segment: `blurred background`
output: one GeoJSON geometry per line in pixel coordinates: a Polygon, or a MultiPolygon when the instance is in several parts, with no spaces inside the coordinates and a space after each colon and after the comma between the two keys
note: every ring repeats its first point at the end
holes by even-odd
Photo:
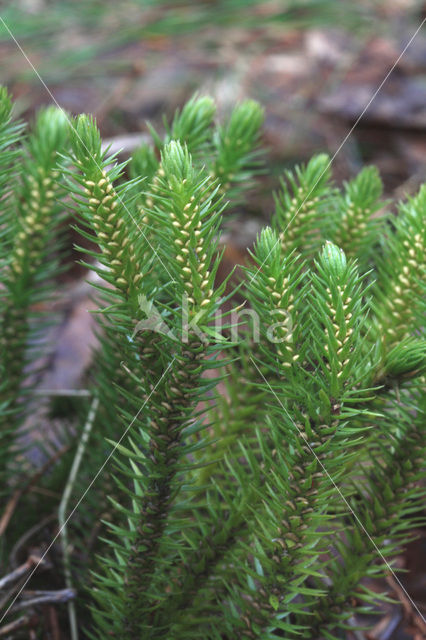
{"type": "MultiPolygon", "coordinates": [[[[212,94],[223,111],[247,95],[260,101],[266,108],[264,139],[272,159],[270,177],[318,150],[336,151],[425,15],[426,3],[416,0],[199,0],[195,2],[151,0],[18,0],[0,3],[3,22],[0,26],[0,82],[8,86],[16,99],[18,114],[28,118],[38,106],[53,101],[31,65],[33,65],[60,105],[72,113],[93,112],[105,138],[127,135],[122,146],[132,145],[131,136],[145,131],[147,118],[157,126],[163,113],[170,116],[195,90],[212,94]],[[32,64],[27,61],[11,35],[15,37],[32,64]]],[[[403,187],[424,175],[426,112],[426,32],[424,28],[416,37],[334,161],[336,178],[349,177],[365,163],[374,162],[379,166],[388,192],[403,187]]],[[[259,215],[259,203],[254,200],[250,214],[259,215]]]]}
{"type": "MultiPolygon", "coordinates": [[[[336,156],[332,166],[337,182],[352,177],[364,164],[376,163],[382,175],[386,195],[398,198],[414,192],[425,178],[426,144],[426,27],[422,28],[397,64],[398,57],[426,15],[426,2],[415,0],[199,0],[192,2],[153,0],[17,0],[0,3],[0,83],[7,85],[16,100],[16,116],[31,120],[39,106],[53,102],[53,96],[59,105],[73,114],[87,112],[95,115],[103,136],[128,155],[147,133],[147,119],[161,132],[163,113],[169,118],[195,91],[211,94],[224,114],[238,101],[249,96],[264,105],[266,116],[263,136],[268,170],[260,178],[260,187],[247,203],[228,217],[226,269],[241,261],[260,227],[269,219],[273,203],[272,193],[283,170],[321,150],[336,156]],[[393,66],[395,68],[365,113],[364,109],[393,66]]],[[[93,305],[83,271],[74,267],[61,277],[65,281],[52,310],[62,318],[48,339],[52,347],[42,388],[78,388],[91,361],[94,340],[89,310],[93,305]]],[[[424,604],[426,589],[425,538],[410,545],[406,554],[397,561],[409,571],[404,583],[411,597],[424,604]]],[[[399,626],[404,608],[411,607],[400,592],[402,610],[383,603],[383,616],[378,619],[375,638],[418,638],[411,624],[399,626]]]]}

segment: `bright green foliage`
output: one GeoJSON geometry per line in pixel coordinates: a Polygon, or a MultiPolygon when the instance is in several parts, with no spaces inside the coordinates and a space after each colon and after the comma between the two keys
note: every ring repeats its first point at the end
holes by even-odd
{"type": "Polygon", "coordinates": [[[388,375],[391,377],[407,376],[408,377],[425,374],[426,358],[426,345],[424,340],[410,337],[404,340],[387,352],[384,364],[384,371],[382,375],[388,375]]]}
{"type": "MultiPolygon", "coordinates": [[[[181,111],[177,111],[170,127],[165,121],[166,134],[163,139],[151,126],[150,130],[157,148],[161,151],[164,145],[174,139],[185,145],[197,165],[207,167],[213,179],[218,179],[221,189],[226,190],[227,198],[241,199],[242,193],[250,186],[253,173],[258,164],[259,149],[257,147],[260,129],[263,121],[263,111],[255,101],[247,100],[236,106],[225,123],[217,127],[213,127],[213,119],[215,115],[215,105],[211,98],[194,96],[181,111]]],[[[154,160],[152,153],[145,144],[133,154],[131,166],[135,176],[137,170],[147,168],[147,173],[137,174],[148,178],[155,190],[157,178],[153,178],[154,160]]],[[[157,166],[161,178],[161,167],[157,166]]]]}
{"type": "Polygon", "coordinates": [[[366,288],[362,286],[362,280],[355,263],[346,263],[346,257],[342,250],[327,242],[317,264],[317,271],[312,278],[311,308],[315,316],[308,319],[305,334],[307,340],[311,334],[314,340],[313,355],[308,354],[308,361],[315,363],[318,380],[324,380],[323,389],[328,397],[344,398],[354,394],[353,387],[364,373],[364,355],[363,336],[366,330],[367,318],[366,288]]]}
{"type": "MultiPolygon", "coordinates": [[[[101,149],[101,141],[99,133],[92,122],[83,115],[76,122],[72,138],[72,144],[77,166],[83,176],[75,176],[84,191],[76,201],[83,205],[80,209],[82,220],[95,234],[101,253],[98,257],[102,267],[97,270],[103,278],[117,289],[117,294],[126,299],[131,298],[139,290],[138,286],[143,277],[140,261],[139,244],[135,238],[139,238],[138,220],[135,220],[125,202],[128,185],[117,189],[113,188],[113,181],[120,176],[123,166],[118,165],[107,171],[108,165],[111,161],[101,149]],[[131,252],[125,249],[130,242],[131,252]]],[[[85,238],[94,239],[90,232],[84,232],[85,238]]]]}
{"type": "Polygon", "coordinates": [[[247,100],[234,109],[227,123],[217,129],[214,139],[215,157],[212,168],[212,176],[218,179],[222,189],[228,194],[232,186],[231,195],[235,194],[237,188],[241,189],[244,184],[250,181],[251,174],[247,169],[257,158],[259,152],[254,150],[258,141],[259,130],[263,120],[263,111],[255,101],[247,100]]]}
{"type": "Polygon", "coordinates": [[[321,245],[321,237],[318,230],[319,226],[324,225],[324,217],[328,215],[329,202],[331,191],[328,181],[330,177],[330,160],[327,155],[321,154],[311,159],[306,166],[297,166],[293,172],[285,171],[285,178],[281,182],[281,189],[275,196],[275,212],[272,223],[274,228],[279,231],[282,249],[285,254],[289,254],[294,251],[312,255],[321,245]]]}
{"type": "Polygon", "coordinates": [[[264,228],[256,244],[253,256],[257,268],[248,270],[248,296],[252,306],[261,318],[267,320],[261,324],[265,333],[262,345],[270,355],[270,341],[276,342],[275,346],[278,369],[297,367],[297,362],[300,357],[297,347],[297,333],[300,328],[295,322],[295,306],[296,298],[303,275],[302,270],[303,263],[297,264],[293,254],[283,254],[279,237],[271,228],[264,228]]]}
{"type": "MultiPolygon", "coordinates": [[[[151,212],[162,207],[162,200],[159,192],[160,184],[164,177],[164,169],[162,165],[160,155],[165,146],[172,141],[179,141],[191,155],[195,167],[208,172],[210,178],[209,187],[213,192],[218,187],[219,193],[224,194],[223,184],[226,184],[226,198],[239,203],[252,184],[252,178],[258,169],[259,161],[259,150],[258,145],[260,129],[263,121],[263,111],[257,103],[251,100],[244,101],[233,110],[225,124],[214,127],[215,105],[211,97],[194,95],[181,110],[177,110],[171,124],[164,120],[165,134],[162,138],[151,125],[149,127],[156,149],[145,143],[134,152],[130,160],[129,169],[130,177],[138,179],[143,178],[143,190],[138,190],[135,200],[135,216],[144,226],[144,233],[151,243],[157,243],[155,230],[160,220],[151,212]]],[[[148,261],[152,256],[152,249],[145,254],[148,261]]],[[[162,282],[166,282],[171,275],[166,273],[162,282]]]]}
{"type": "Polygon", "coordinates": [[[148,181],[152,180],[158,167],[158,161],[153,147],[147,144],[143,144],[133,153],[130,165],[129,166],[129,173],[132,178],[136,178],[142,176],[148,181]]]}
{"type": "MultiPolygon", "coordinates": [[[[319,557],[329,544],[327,529],[338,530],[339,524],[328,524],[340,501],[334,487],[351,464],[358,436],[365,435],[362,422],[357,428],[347,419],[363,413],[361,406],[354,411],[352,403],[362,396],[362,389],[352,392],[352,384],[358,381],[357,373],[363,359],[363,347],[359,335],[364,318],[362,281],[355,267],[347,264],[344,254],[334,245],[326,245],[312,274],[310,284],[308,272],[301,276],[294,268],[294,263],[285,256],[279,264],[280,244],[276,235],[264,230],[255,249],[256,260],[263,267],[250,275],[249,288],[264,310],[263,318],[269,309],[283,309],[293,306],[291,318],[293,327],[302,327],[302,331],[289,331],[285,322],[281,327],[281,341],[267,352],[265,343],[263,359],[274,378],[277,373],[286,378],[272,388],[268,374],[262,376],[262,386],[273,394],[277,406],[269,411],[268,434],[262,448],[263,464],[268,471],[265,476],[264,510],[256,506],[254,536],[251,545],[255,560],[239,572],[238,594],[232,586],[232,598],[244,612],[243,616],[236,615],[231,627],[237,637],[255,637],[259,629],[291,629],[286,618],[290,612],[300,610],[300,604],[292,605],[294,598],[302,592],[309,601],[321,593],[321,589],[300,588],[302,583],[317,572],[321,565],[319,557]],[[303,330],[304,320],[303,296],[297,296],[284,306],[276,293],[281,273],[285,278],[279,290],[289,296],[304,277],[309,282],[301,288],[310,299],[309,331],[303,330]],[[312,364],[317,375],[312,376],[302,364],[312,364]],[[352,358],[346,362],[349,350],[352,358]]],[[[234,562],[242,555],[237,547],[234,562]]]]}
{"type": "Polygon", "coordinates": [[[2,212],[0,231],[0,245],[2,252],[0,259],[0,267],[3,272],[6,267],[9,252],[13,242],[13,234],[8,230],[8,226],[13,223],[15,213],[11,203],[11,199],[13,192],[13,176],[19,173],[20,167],[17,161],[19,154],[15,144],[20,140],[23,126],[12,121],[12,102],[10,97],[4,87],[0,87],[0,197],[2,212]]]}
{"type": "Polygon", "coordinates": [[[332,220],[332,224],[330,228],[330,236],[337,245],[344,250],[348,257],[358,257],[364,265],[377,239],[380,228],[377,212],[383,207],[384,203],[380,201],[383,189],[380,177],[375,167],[366,167],[352,180],[345,184],[343,194],[336,201],[337,214],[332,220]]]}
{"type": "Polygon", "coordinates": [[[426,308],[426,291],[425,284],[426,226],[425,222],[426,200],[426,187],[422,186],[417,195],[399,206],[399,214],[394,223],[395,227],[394,233],[388,235],[383,254],[379,261],[378,268],[379,277],[375,290],[376,301],[374,306],[383,342],[387,345],[395,345],[402,339],[412,336],[414,332],[423,328],[426,308]]]}
{"type": "Polygon", "coordinates": [[[210,140],[210,129],[212,125],[216,110],[214,102],[210,97],[206,96],[199,98],[195,96],[186,103],[181,112],[177,111],[173,120],[171,127],[167,127],[167,122],[165,122],[166,130],[167,134],[165,139],[165,143],[175,140],[185,142],[188,150],[193,157],[199,155],[208,148],[210,140]]]}
{"type": "MultiPolygon", "coordinates": [[[[59,154],[65,150],[68,131],[66,116],[61,110],[51,107],[40,111],[33,131],[19,149],[6,150],[5,161],[12,164],[4,172],[8,179],[7,186],[11,191],[4,196],[6,224],[4,242],[6,254],[1,258],[3,287],[0,291],[0,369],[1,373],[0,406],[4,404],[5,412],[0,415],[0,481],[3,485],[6,462],[8,460],[19,420],[17,414],[24,391],[22,387],[27,362],[36,356],[28,354],[28,345],[35,342],[41,327],[33,328],[32,319],[34,315],[32,305],[50,294],[52,272],[57,269],[57,252],[60,247],[58,229],[63,216],[58,202],[63,195],[58,168],[59,154]],[[19,163],[20,169],[13,171],[13,163],[19,163]],[[56,244],[56,254],[52,249],[56,244]]],[[[5,139],[8,135],[10,144],[16,143],[20,127],[9,124],[9,129],[4,128],[5,139]]],[[[2,113],[7,117],[10,101],[3,91],[0,96],[2,113]]],[[[2,485],[0,493],[5,491],[2,485]]]]}
{"type": "MultiPolygon", "coordinates": [[[[6,216],[7,210],[6,203],[11,194],[11,176],[19,170],[16,162],[18,154],[15,145],[19,141],[21,134],[23,128],[21,124],[13,122],[11,118],[12,110],[12,101],[4,87],[0,87],[0,195],[3,215],[6,216]]],[[[0,231],[0,238],[7,232],[3,227],[0,231]]],[[[2,220],[6,219],[2,217],[2,220]]]]}
{"type": "Polygon", "coordinates": [[[313,606],[309,616],[300,613],[296,620],[307,628],[301,637],[313,639],[320,637],[339,638],[333,632],[337,628],[344,628],[350,615],[350,602],[352,597],[367,603],[379,599],[380,595],[372,591],[365,585],[359,586],[360,576],[374,577],[383,572],[383,562],[389,569],[392,557],[397,554],[401,544],[405,544],[414,537],[409,531],[422,523],[420,514],[424,503],[424,493],[417,483],[424,476],[423,469],[425,453],[424,425],[425,421],[425,401],[418,394],[418,390],[413,389],[417,415],[414,419],[408,406],[398,407],[398,431],[394,434],[396,399],[391,398],[384,415],[375,423],[383,438],[376,441],[376,449],[371,448],[368,459],[364,465],[365,474],[350,505],[357,517],[352,527],[346,527],[343,535],[336,545],[339,555],[329,563],[330,584],[326,589],[318,579],[317,586],[325,590],[313,606]],[[387,538],[389,530],[393,531],[392,539],[387,538]]]}
{"type": "MultiPolygon", "coordinates": [[[[1,460],[3,472],[15,462],[12,447],[19,422],[15,404],[20,395],[32,303],[46,293],[37,285],[49,275],[50,248],[57,245],[56,223],[64,218],[55,204],[64,182],[68,191],[63,207],[71,208],[77,229],[95,248],[82,250],[88,267],[99,275],[95,290],[99,304],[99,348],[91,374],[91,390],[100,400],[86,453],[72,495],[75,504],[83,496],[68,532],[74,579],[84,594],[77,602],[80,627],[89,638],[201,640],[340,638],[355,613],[373,609],[378,597],[361,580],[384,574],[422,519],[421,461],[425,451],[424,398],[426,351],[424,336],[424,232],[425,187],[400,207],[394,221],[382,218],[381,183],[375,168],[367,168],[340,189],[331,184],[329,157],[321,154],[284,176],[270,228],[263,228],[252,249],[238,294],[246,296],[246,305],[230,311],[225,284],[218,278],[221,256],[218,246],[229,195],[232,203],[253,180],[262,110],[252,100],[238,105],[224,124],[214,125],[215,106],[209,97],[193,97],[165,128],[164,138],[152,131],[154,146],[141,146],[126,166],[104,152],[95,122],[85,115],[69,122],[56,110],[43,111],[29,140],[17,146],[19,130],[9,123],[10,100],[2,93],[0,167],[16,180],[16,190],[3,196],[7,224],[3,265],[2,327],[15,342],[2,347],[3,366],[19,375],[2,377],[0,415],[6,454],[1,460]],[[15,207],[16,225],[8,213],[15,207]],[[15,165],[22,157],[23,174],[15,165]]],[[[68,472],[69,459],[59,462],[55,471],[68,472]]]]}
{"type": "MultiPolygon", "coordinates": [[[[117,179],[122,173],[125,165],[117,165],[112,157],[102,151],[99,132],[91,119],[81,115],[75,122],[71,132],[72,162],[78,170],[68,171],[69,189],[75,201],[75,210],[80,233],[98,246],[98,252],[81,249],[98,262],[90,267],[96,270],[105,283],[97,285],[100,301],[106,310],[99,317],[101,347],[93,374],[95,392],[100,399],[92,431],[91,445],[87,453],[86,464],[80,475],[75,488],[75,500],[83,493],[93,477],[92,469],[99,469],[112,449],[110,441],[118,439],[126,427],[128,402],[125,394],[140,394],[139,407],[149,390],[148,378],[155,379],[163,361],[153,349],[155,334],[136,333],[133,342],[130,338],[137,324],[145,315],[139,297],[152,290],[153,282],[150,272],[150,263],[144,259],[150,245],[142,227],[140,211],[134,208],[136,181],[117,185],[117,179]],[[148,380],[142,387],[135,380],[135,376],[142,376],[142,371],[148,380]]],[[[97,480],[98,493],[90,494],[81,511],[81,520],[75,523],[79,533],[77,540],[85,539],[81,529],[92,526],[109,510],[109,496],[113,495],[113,483],[109,469],[97,480]]],[[[82,553],[87,554],[82,541],[82,553]]]]}
{"type": "MultiPolygon", "coordinates": [[[[214,279],[219,262],[217,255],[217,226],[220,212],[215,194],[207,183],[207,176],[194,168],[188,151],[176,141],[164,145],[161,157],[162,174],[157,185],[159,208],[150,212],[163,238],[160,260],[170,261],[170,268],[163,264],[171,279],[172,297],[179,306],[170,308],[169,325],[185,329],[184,343],[177,342],[168,329],[161,336],[138,329],[127,357],[121,361],[130,379],[121,390],[127,399],[126,418],[131,420],[129,407],[137,416],[133,423],[132,442],[135,456],[127,470],[121,463],[123,473],[133,476],[141,463],[147,472],[134,478],[134,488],[128,493],[134,507],[126,540],[121,534],[122,548],[119,563],[126,559],[128,570],[123,578],[125,582],[112,591],[109,597],[116,607],[109,610],[104,623],[131,638],[144,633],[149,626],[149,612],[155,600],[148,587],[155,579],[153,572],[162,537],[167,541],[170,534],[165,529],[167,515],[176,492],[175,477],[181,465],[197,444],[191,440],[185,447],[181,446],[181,434],[187,427],[195,404],[211,386],[213,382],[200,380],[201,371],[209,365],[210,348],[204,347],[202,339],[190,329],[195,317],[199,333],[203,330],[216,306],[220,290],[213,291],[214,279]],[[155,368],[162,364],[162,353],[172,352],[173,357],[166,367],[167,376],[156,375],[155,368]],[[168,213],[166,218],[161,205],[167,201],[168,213]],[[148,459],[145,448],[157,453],[148,459]],[[144,397],[149,406],[149,415],[144,410],[144,397]]],[[[125,318],[138,319],[140,312],[140,297],[145,295],[143,275],[149,266],[131,258],[146,249],[143,233],[130,213],[131,202],[127,203],[126,194],[131,188],[122,187],[118,194],[112,185],[117,170],[104,171],[112,160],[101,155],[99,134],[90,120],[78,119],[72,139],[76,165],[80,168],[82,177],[75,176],[85,190],[84,200],[78,199],[78,213],[91,221],[103,252],[99,259],[105,268],[99,271],[115,288],[120,300],[103,311],[104,322],[125,322],[125,318]],[[87,161],[87,149],[93,157],[87,161]],[[106,270],[108,263],[113,271],[106,270]]],[[[107,330],[103,340],[104,350],[113,352],[125,335],[107,330]]],[[[108,362],[113,378],[118,379],[113,369],[114,356],[108,362]]],[[[190,425],[193,436],[204,426],[190,425]]],[[[151,282],[146,291],[150,295],[155,290],[151,282]]],[[[103,589],[109,584],[101,579],[103,589]]]]}

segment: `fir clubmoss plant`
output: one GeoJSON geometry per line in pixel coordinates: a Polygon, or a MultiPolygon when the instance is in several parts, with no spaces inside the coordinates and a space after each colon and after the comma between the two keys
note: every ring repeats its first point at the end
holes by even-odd
{"type": "Polygon", "coordinates": [[[10,450],[16,440],[17,427],[25,411],[25,392],[24,385],[27,363],[36,356],[28,353],[30,345],[35,342],[41,324],[32,322],[32,305],[50,295],[52,273],[57,267],[57,260],[61,242],[59,232],[63,208],[59,203],[63,193],[58,168],[59,154],[65,150],[68,134],[68,123],[64,113],[54,108],[46,108],[39,113],[33,132],[23,140],[19,154],[15,146],[23,129],[10,121],[10,99],[3,90],[0,95],[2,124],[2,175],[0,179],[3,189],[1,196],[3,245],[0,261],[2,276],[2,288],[0,292],[0,341],[1,345],[0,364],[1,377],[0,394],[0,406],[4,407],[0,415],[0,496],[4,491],[5,471],[12,456],[10,450]],[[52,253],[51,247],[56,247],[56,253],[52,253]]]}
{"type": "MultiPolygon", "coordinates": [[[[10,494],[17,456],[26,456],[17,434],[32,388],[26,388],[24,363],[34,358],[29,347],[33,302],[47,295],[52,244],[59,248],[57,230],[66,210],[82,237],[91,242],[83,264],[99,273],[99,349],[91,374],[91,394],[97,396],[89,440],[77,478],[64,491],[75,505],[68,531],[65,565],[80,594],[71,622],[73,640],[81,629],[87,638],[148,639],[341,638],[353,614],[374,609],[378,597],[362,580],[394,570],[393,559],[422,522],[422,458],[425,449],[424,392],[425,371],[424,302],[425,186],[391,215],[382,201],[382,185],[376,169],[368,167],[340,189],[331,182],[330,159],[323,153],[284,176],[270,227],[263,229],[254,245],[239,288],[248,303],[230,311],[226,283],[217,278],[222,256],[219,246],[222,221],[234,202],[242,203],[259,169],[260,106],[250,100],[238,105],[224,124],[215,125],[215,107],[211,98],[195,96],[176,115],[163,136],[151,129],[154,144],[139,148],[128,163],[119,164],[102,147],[96,123],[86,115],[70,121],[59,111],[45,110],[26,140],[19,126],[10,123],[10,98],[0,93],[0,164],[2,259],[0,437],[5,444],[0,462],[2,495],[10,494]]],[[[65,476],[70,461],[61,460],[65,476]]]]}

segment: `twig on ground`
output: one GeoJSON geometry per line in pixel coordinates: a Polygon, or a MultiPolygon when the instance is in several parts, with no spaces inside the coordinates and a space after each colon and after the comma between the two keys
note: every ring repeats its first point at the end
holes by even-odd
{"type": "Polygon", "coordinates": [[[18,611],[42,604],[53,603],[57,604],[62,603],[66,603],[75,598],[76,592],[72,589],[61,589],[63,590],[51,591],[45,591],[23,592],[22,595],[22,599],[19,601],[11,608],[10,613],[18,611]],[[31,592],[35,597],[26,598],[31,592]]]}
{"type": "Polygon", "coordinates": [[[33,622],[34,618],[28,615],[25,615],[0,628],[0,637],[8,636],[10,633],[27,626],[33,622]]]}
{"type": "Polygon", "coordinates": [[[68,451],[69,447],[68,445],[58,450],[48,461],[30,478],[24,486],[18,488],[14,493],[7,504],[0,520],[0,538],[4,533],[21,497],[32,488],[35,484],[44,474],[62,455],[68,451]]]}
{"type": "Polygon", "coordinates": [[[2,578],[0,578],[0,590],[4,589],[8,585],[14,582],[23,576],[30,571],[32,567],[43,562],[40,558],[34,555],[30,555],[27,561],[2,578]]]}
{"type": "Polygon", "coordinates": [[[402,612],[400,607],[396,608],[392,606],[392,611],[381,618],[373,628],[371,631],[366,633],[367,640],[389,640],[392,638],[395,631],[401,622],[402,618],[402,612]]]}
{"type": "MultiPolygon", "coordinates": [[[[18,564],[17,557],[19,552],[32,536],[45,526],[52,521],[56,519],[56,514],[51,514],[42,519],[42,520],[32,527],[22,536],[18,540],[13,547],[10,553],[10,562],[11,566],[17,566],[18,564]]],[[[47,564],[46,561],[45,559],[45,564],[47,564]]]]}
{"type": "MultiPolygon", "coordinates": [[[[26,610],[39,605],[65,603],[69,602],[75,598],[76,592],[72,589],[68,588],[56,591],[40,590],[26,590],[21,593],[19,601],[10,609],[10,613],[15,613],[22,610],[26,610]]],[[[0,590],[16,582],[21,578],[25,577],[32,568],[45,563],[37,556],[31,555],[26,562],[5,576],[0,581],[0,590]]],[[[27,626],[33,617],[27,615],[21,617],[0,629],[0,636],[4,636],[17,629],[27,626]]],[[[11,597],[16,589],[16,584],[11,591],[2,599],[2,603],[6,603],[11,597]]],[[[18,586],[20,587],[19,581],[18,586]]]]}
{"type": "Polygon", "coordinates": [[[50,397],[89,397],[92,395],[90,391],[85,389],[38,389],[33,391],[33,396],[50,397]]]}
{"type": "Polygon", "coordinates": [[[426,634],[426,624],[420,615],[414,610],[412,605],[410,601],[406,596],[403,589],[400,587],[395,579],[392,575],[387,575],[386,579],[388,583],[392,588],[395,593],[403,608],[405,617],[415,628],[419,630],[421,636],[426,634]]]}
{"type": "Polygon", "coordinates": [[[6,607],[7,603],[12,600],[14,596],[20,592],[25,586],[26,580],[26,576],[24,576],[19,580],[5,593],[3,592],[2,596],[0,599],[0,611],[3,611],[6,607]]]}

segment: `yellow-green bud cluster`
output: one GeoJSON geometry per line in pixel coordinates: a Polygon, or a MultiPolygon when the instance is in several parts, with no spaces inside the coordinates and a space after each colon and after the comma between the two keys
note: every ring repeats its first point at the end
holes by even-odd
{"type": "Polygon", "coordinates": [[[175,258],[181,267],[182,278],[189,305],[194,306],[205,307],[210,303],[213,292],[210,281],[209,260],[201,230],[202,224],[199,214],[199,206],[196,202],[195,197],[191,196],[189,200],[184,206],[179,216],[172,212],[170,214],[174,236],[175,258]]]}
{"type": "Polygon", "coordinates": [[[276,342],[276,348],[282,367],[289,368],[299,359],[299,354],[295,353],[294,342],[291,323],[291,315],[294,309],[294,297],[293,293],[289,292],[289,277],[284,277],[279,287],[275,277],[268,276],[266,287],[270,297],[270,308],[277,321],[277,325],[274,329],[274,339],[276,342]]]}
{"type": "Polygon", "coordinates": [[[114,281],[118,289],[128,295],[132,287],[136,287],[142,278],[142,272],[138,261],[135,255],[135,248],[129,237],[123,214],[123,209],[111,182],[105,170],[101,170],[99,174],[100,178],[96,181],[86,179],[84,183],[88,206],[92,216],[92,225],[96,232],[102,250],[114,275],[114,281]],[[125,268],[130,263],[130,269],[125,268]]]}
{"type": "Polygon", "coordinates": [[[411,335],[415,310],[413,300],[422,296],[422,281],[424,277],[426,248],[425,243],[425,233],[416,233],[413,228],[409,228],[406,239],[402,242],[403,250],[394,256],[394,275],[387,288],[387,296],[383,298],[378,311],[380,326],[388,343],[393,344],[411,335]]]}
{"type": "Polygon", "coordinates": [[[379,175],[375,167],[370,166],[362,169],[354,178],[344,185],[344,191],[337,196],[332,211],[336,205],[336,216],[332,215],[327,235],[333,237],[333,242],[344,250],[348,258],[357,258],[365,262],[369,256],[374,240],[380,229],[380,221],[376,215],[384,203],[380,201],[383,190],[383,186],[379,175]]]}
{"type": "MultiPolygon", "coordinates": [[[[164,170],[160,165],[150,183],[149,188],[150,194],[145,197],[145,203],[148,209],[152,209],[154,206],[154,199],[155,195],[158,190],[159,185],[161,181],[165,175],[164,170]]],[[[142,221],[145,224],[147,224],[151,221],[148,215],[145,211],[143,214],[142,221]]]]}
{"type": "Polygon", "coordinates": [[[30,175],[26,178],[27,182],[23,200],[20,204],[21,214],[18,231],[15,239],[10,266],[10,270],[14,274],[15,278],[21,276],[25,269],[25,265],[31,265],[31,270],[40,263],[42,252],[45,248],[45,233],[51,221],[52,209],[56,200],[58,189],[56,179],[58,175],[57,171],[48,171],[39,166],[36,176],[30,175]]]}
{"type": "Polygon", "coordinates": [[[327,155],[321,154],[314,157],[304,166],[296,166],[293,172],[285,171],[285,179],[282,183],[282,188],[275,198],[276,209],[273,224],[280,236],[281,246],[285,256],[294,250],[303,253],[310,253],[318,248],[320,237],[321,220],[315,221],[325,197],[329,198],[329,188],[327,184],[330,176],[330,160],[327,155]]]}
{"type": "Polygon", "coordinates": [[[347,208],[343,213],[337,230],[333,240],[338,246],[344,248],[347,257],[356,257],[362,243],[365,239],[368,233],[368,223],[371,213],[370,208],[355,204],[354,202],[350,202],[347,208]]]}
{"type": "Polygon", "coordinates": [[[311,215],[315,210],[319,201],[319,197],[307,198],[306,190],[300,186],[291,201],[290,205],[287,209],[281,223],[283,229],[280,233],[281,246],[284,254],[289,254],[292,250],[300,248],[301,240],[301,230],[308,221],[311,215]]]}
{"type": "MultiPolygon", "coordinates": [[[[351,337],[353,333],[353,316],[351,310],[352,299],[349,294],[348,287],[342,287],[338,284],[333,294],[329,287],[327,287],[327,306],[331,322],[335,340],[337,344],[337,349],[332,356],[329,352],[329,333],[325,329],[325,351],[329,354],[329,358],[335,357],[337,360],[337,377],[340,378],[343,374],[345,368],[350,362],[351,337]],[[339,306],[342,310],[344,314],[338,314],[339,306]],[[338,320],[338,315],[340,316],[340,323],[338,320]]],[[[330,364],[326,365],[330,368],[330,364]]]]}

